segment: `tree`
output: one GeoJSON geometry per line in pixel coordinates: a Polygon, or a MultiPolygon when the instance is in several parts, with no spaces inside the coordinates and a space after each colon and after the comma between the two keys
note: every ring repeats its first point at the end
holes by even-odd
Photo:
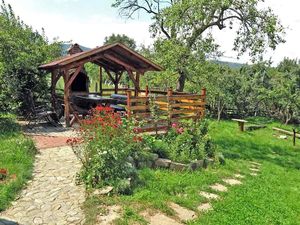
{"type": "Polygon", "coordinates": [[[260,9],[259,4],[264,0],[253,0],[249,1],[241,0],[190,0],[186,1],[182,0],[115,0],[114,7],[118,7],[122,16],[130,18],[141,11],[145,12],[151,16],[153,22],[150,28],[153,36],[158,38],[160,48],[167,50],[168,53],[176,64],[175,70],[179,73],[177,88],[178,91],[183,91],[186,79],[190,79],[189,72],[187,66],[192,55],[197,53],[203,56],[217,50],[217,46],[211,29],[216,28],[222,30],[226,28],[236,28],[236,37],[234,41],[234,49],[240,54],[248,52],[251,56],[256,57],[262,54],[267,47],[275,49],[278,44],[284,42],[282,36],[284,29],[277,17],[270,9],[260,9]]]}
{"type": "Polygon", "coordinates": [[[41,34],[34,30],[29,26],[23,23],[14,13],[10,5],[6,5],[4,1],[2,1],[0,12],[0,111],[13,111],[22,114],[24,114],[30,107],[28,100],[28,91],[32,92],[35,101],[40,96],[48,94],[49,86],[49,79],[47,79],[46,73],[38,70],[38,66],[47,61],[59,56],[61,52],[60,43],[54,41],[54,44],[49,44],[47,39],[43,33],[41,34]]]}
{"type": "Polygon", "coordinates": [[[120,35],[121,34],[112,34],[111,36],[105,37],[104,45],[105,44],[110,44],[118,42],[125,45],[130,48],[134,50],[136,49],[136,44],[135,40],[131,38],[124,34],[120,35]]]}

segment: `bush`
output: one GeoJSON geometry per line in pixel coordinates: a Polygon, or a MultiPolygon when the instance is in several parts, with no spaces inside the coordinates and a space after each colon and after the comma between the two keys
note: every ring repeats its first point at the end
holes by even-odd
{"type": "Polygon", "coordinates": [[[89,187],[101,187],[106,185],[110,185],[114,186],[117,192],[125,193],[129,193],[131,189],[137,181],[137,173],[135,167],[129,162],[128,158],[132,156],[142,148],[142,138],[137,136],[133,131],[133,128],[130,121],[122,120],[118,113],[114,113],[112,109],[108,107],[97,107],[91,112],[91,116],[87,119],[83,120],[79,131],[80,135],[80,138],[72,139],[68,141],[72,146],[75,153],[81,161],[83,165],[82,169],[79,175],[80,180],[84,182],[89,187]]]}
{"type": "Polygon", "coordinates": [[[150,142],[150,147],[152,151],[160,155],[160,157],[169,158],[174,161],[187,163],[195,160],[199,160],[208,157],[213,158],[215,155],[215,147],[208,133],[208,124],[207,120],[203,120],[198,122],[192,121],[187,121],[179,123],[173,123],[172,127],[168,133],[161,139],[148,140],[148,145],[150,142]]]}

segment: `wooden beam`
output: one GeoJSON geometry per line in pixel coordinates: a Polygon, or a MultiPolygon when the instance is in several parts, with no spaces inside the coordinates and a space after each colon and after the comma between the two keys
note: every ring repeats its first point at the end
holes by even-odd
{"type": "Polygon", "coordinates": [[[108,54],[104,54],[104,56],[105,58],[114,62],[118,64],[123,66],[126,70],[128,69],[134,71],[136,71],[141,72],[138,69],[121,60],[114,56],[108,54]]]}
{"type": "Polygon", "coordinates": [[[133,82],[135,86],[135,89],[136,87],[139,91],[140,87],[139,89],[139,83],[137,83],[137,81],[135,79],[133,74],[131,70],[126,70],[129,76],[133,82]]]}
{"type": "Polygon", "coordinates": [[[83,65],[80,65],[75,71],[71,78],[69,79],[67,83],[66,88],[70,88],[71,85],[78,75],[83,68],[83,65]]]}
{"type": "Polygon", "coordinates": [[[299,134],[286,130],[274,127],[272,129],[279,132],[290,136],[293,136],[296,135],[294,136],[300,139],[300,134],[299,134]]]}

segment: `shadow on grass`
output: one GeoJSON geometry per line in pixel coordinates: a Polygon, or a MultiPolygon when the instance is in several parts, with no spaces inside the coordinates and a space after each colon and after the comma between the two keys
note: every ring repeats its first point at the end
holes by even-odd
{"type": "Polygon", "coordinates": [[[6,116],[0,115],[0,138],[6,138],[15,135],[15,134],[20,132],[21,128],[15,121],[15,119],[9,116],[6,116]]]}
{"type": "MultiPolygon", "coordinates": [[[[283,167],[300,169],[300,154],[297,152],[288,151],[286,147],[258,142],[254,142],[253,140],[245,141],[244,139],[240,140],[236,139],[223,137],[222,140],[216,140],[215,143],[221,147],[223,153],[226,158],[234,159],[257,160],[262,160],[271,162],[283,167]]],[[[251,137],[254,134],[249,133],[251,137]]]]}

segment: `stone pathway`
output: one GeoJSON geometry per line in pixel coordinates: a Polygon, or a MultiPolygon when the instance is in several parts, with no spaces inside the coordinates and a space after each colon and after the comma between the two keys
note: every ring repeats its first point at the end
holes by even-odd
{"type": "MultiPolygon", "coordinates": [[[[206,199],[206,202],[202,203],[198,206],[196,211],[190,210],[172,202],[168,204],[171,209],[175,212],[175,217],[170,217],[160,212],[152,213],[148,211],[143,211],[140,215],[144,217],[147,222],[151,225],[178,225],[187,223],[189,221],[195,220],[198,216],[211,210],[213,210],[213,201],[222,200],[218,194],[204,191],[200,191],[199,194],[206,199]]],[[[246,176],[238,173],[233,175],[233,177],[226,178],[222,179],[222,183],[217,183],[213,184],[209,187],[212,191],[220,193],[224,193],[228,192],[231,186],[242,185],[242,179],[246,179],[246,176]]],[[[253,172],[259,172],[261,164],[254,162],[250,162],[249,174],[252,175],[253,172]]]]}
{"type": "MultiPolygon", "coordinates": [[[[16,201],[12,203],[12,207],[0,214],[0,225],[12,224],[14,223],[8,221],[13,221],[23,225],[46,224],[48,225],[53,224],[61,225],[66,224],[84,224],[84,215],[81,209],[81,205],[85,200],[85,190],[83,186],[79,186],[75,184],[75,177],[81,166],[71,148],[67,146],[60,146],[62,147],[49,148],[40,150],[36,157],[35,165],[33,175],[33,180],[29,181],[27,187],[21,192],[20,196],[16,201]]],[[[43,146],[52,147],[58,145],[67,145],[61,141],[66,139],[66,137],[45,137],[37,139],[37,146],[43,146]]]]}

